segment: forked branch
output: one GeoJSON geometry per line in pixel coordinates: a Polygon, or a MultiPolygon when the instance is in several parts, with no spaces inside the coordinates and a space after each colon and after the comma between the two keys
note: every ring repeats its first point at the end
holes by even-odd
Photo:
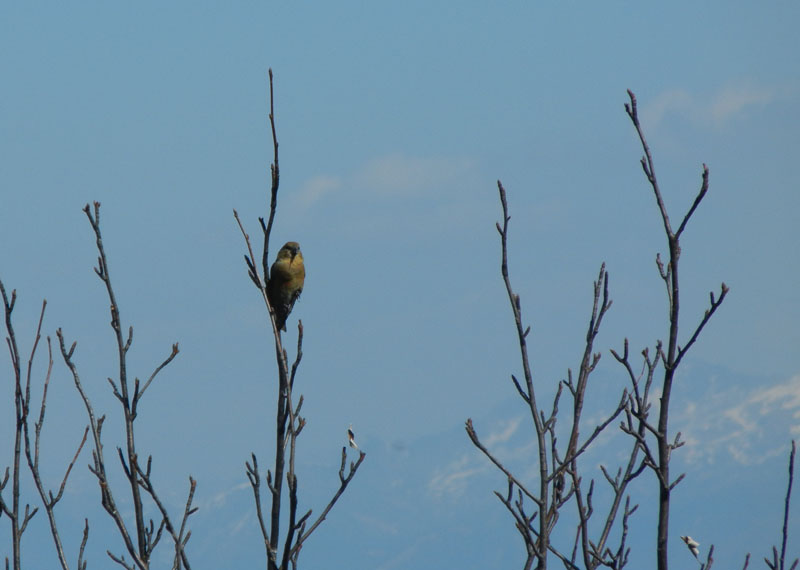
{"type": "Polygon", "coordinates": [[[152,554],[166,528],[172,537],[176,554],[176,568],[190,568],[184,548],[190,534],[185,528],[186,520],[194,511],[191,507],[195,484],[192,478],[186,510],[178,531],[172,523],[151,482],[150,476],[152,461],[150,457],[144,469],[139,462],[139,453],[136,447],[134,426],[141,400],[155,378],[179,353],[178,343],[174,343],[170,353],[154,370],[143,385],[135,378],[132,386],[128,376],[127,355],[132,343],[133,327],[129,327],[124,335],[119,306],[112,283],[100,225],[100,202],[94,202],[92,207],[85,205],[84,211],[94,232],[98,254],[98,264],[94,271],[104,284],[110,305],[111,325],[117,343],[118,376],[116,380],[108,379],[114,395],[121,404],[125,429],[125,449],[117,448],[119,459],[130,488],[135,534],[129,530],[128,524],[118,509],[108,477],[102,442],[102,429],[105,416],[96,416],[90,399],[83,386],[73,357],[77,342],[67,349],[61,328],[57,332],[61,353],[65,363],[73,375],[73,380],[86,409],[94,446],[90,471],[96,476],[101,492],[101,504],[115,523],[131,561],[127,561],[124,556],[108,552],[109,557],[124,568],[148,569],[152,554]],[[152,519],[147,520],[144,513],[143,492],[150,496],[162,516],[157,525],[152,519]]]}
{"type": "MultiPolygon", "coordinates": [[[[549,553],[557,557],[566,568],[577,568],[575,561],[579,545],[589,568],[594,568],[610,559],[591,557],[591,547],[597,548],[589,538],[589,519],[594,511],[592,504],[594,481],[590,482],[588,491],[583,493],[578,460],[606,427],[626,409],[628,394],[624,389],[617,405],[587,436],[581,437],[580,430],[589,380],[601,358],[593,349],[604,318],[611,305],[606,268],[602,265],[593,289],[593,303],[577,376],[574,380],[572,371],[568,369],[567,380],[559,383],[549,415],[539,408],[528,355],[527,340],[531,329],[523,324],[521,299],[511,286],[508,249],[510,217],[506,191],[498,180],[498,188],[503,215],[502,222],[496,224],[501,244],[501,273],[513,314],[523,373],[524,383],[512,375],[512,381],[518,393],[527,406],[531,417],[538,454],[538,486],[535,490],[519,478],[482,444],[470,418],[466,423],[467,434],[472,442],[506,477],[509,487],[507,494],[495,493],[512,516],[528,553],[525,568],[536,566],[538,570],[546,569],[549,553]],[[571,555],[552,543],[550,538],[559,519],[560,510],[574,498],[580,519],[571,555]],[[567,445],[560,450],[557,442],[556,429],[562,392],[572,396],[571,413],[568,417],[567,445]],[[527,513],[525,498],[533,502],[534,510],[527,513]]],[[[607,517],[609,527],[613,524],[628,481],[633,478],[629,469],[623,482],[618,484],[617,500],[607,517]]],[[[610,529],[605,529],[600,540],[601,550],[606,543],[610,529]]],[[[618,561],[621,565],[627,558],[620,556],[618,561]]]]}
{"type": "Polygon", "coordinates": [[[276,361],[278,370],[274,468],[267,471],[266,480],[270,501],[269,522],[262,501],[262,478],[255,453],[251,453],[251,460],[245,463],[247,476],[254,494],[257,518],[264,543],[268,570],[287,570],[290,564],[294,567],[304,542],[322,522],[346,488],[365,457],[363,451],[346,478],[343,474],[345,457],[340,472],[340,486],[319,518],[307,530],[306,525],[312,511],[298,517],[298,494],[299,484],[295,466],[297,439],[305,424],[305,419],[299,414],[303,403],[303,395],[294,403],[293,390],[298,369],[302,356],[303,329],[302,320],[298,324],[298,336],[296,357],[290,368],[288,355],[282,344],[281,330],[276,321],[276,313],[268,294],[270,278],[269,255],[269,243],[277,208],[277,201],[280,178],[278,143],[274,107],[273,70],[269,70],[269,117],[273,147],[269,211],[266,223],[264,217],[258,218],[264,236],[259,265],[251,241],[238,212],[234,209],[234,216],[247,247],[245,258],[248,276],[259,291],[268,313],[275,342],[276,361]],[[282,553],[279,549],[282,514],[287,520],[282,553]],[[283,498],[284,480],[288,491],[288,503],[283,498]],[[288,506],[288,514],[281,509],[288,506]]]}
{"type": "MultiPolygon", "coordinates": [[[[671,442],[669,431],[669,413],[672,388],[676,369],[687,352],[695,342],[728,293],[728,287],[722,282],[719,298],[710,293],[710,307],[682,349],[678,342],[680,309],[679,264],[681,253],[680,239],[688,223],[707,194],[709,187],[709,169],[703,163],[700,188],[676,231],[672,227],[655,171],[653,158],[639,119],[637,101],[632,91],[628,90],[629,102],[625,104],[625,110],[634,126],[644,154],[641,165],[651,187],[660,213],[669,250],[669,260],[665,266],[659,254],[656,258],[659,273],[666,286],[669,306],[668,337],[664,349],[659,341],[656,360],[660,357],[664,370],[660,399],[658,422],[654,425],[647,420],[646,412],[649,408],[649,400],[641,395],[637,381],[633,380],[634,396],[627,426],[623,424],[623,430],[635,438],[639,446],[645,453],[645,464],[653,470],[657,476],[659,495],[659,507],[656,554],[658,570],[668,570],[668,558],[669,512],[671,490],[682,480],[683,474],[673,481],[670,476],[669,465],[672,451],[681,445],[678,438],[671,442]],[[646,438],[648,432],[654,436],[657,450],[651,450],[646,438]],[[638,428],[634,428],[633,416],[638,420],[638,428]]],[[[627,346],[624,360],[615,354],[630,373],[630,367],[627,363],[627,346]]]]}

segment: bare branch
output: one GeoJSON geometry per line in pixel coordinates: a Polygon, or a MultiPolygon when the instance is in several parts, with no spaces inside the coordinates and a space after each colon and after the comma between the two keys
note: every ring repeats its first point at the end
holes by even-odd
{"type": "Polygon", "coordinates": [[[695,330],[687,344],[683,348],[678,350],[678,354],[674,366],[678,365],[688,350],[695,342],[705,326],[722,303],[729,290],[725,283],[722,283],[720,295],[718,299],[715,299],[713,293],[710,294],[710,308],[705,311],[703,318],[695,330]]]}
{"type": "MultiPolygon", "coordinates": [[[[296,356],[295,360],[292,365],[289,380],[289,393],[293,389],[296,373],[303,355],[302,349],[303,335],[304,330],[303,327],[302,320],[298,320],[298,336],[296,356]]],[[[301,403],[302,401],[302,395],[301,397],[301,403]]]]}
{"type": "Polygon", "coordinates": [[[77,570],[86,570],[87,566],[87,562],[83,558],[86,545],[88,541],[89,529],[88,519],[89,518],[85,519],[85,524],[83,532],[83,537],[80,545],[78,557],[77,562],[77,570]]]}
{"type": "MultiPolygon", "coordinates": [[[[147,566],[147,555],[148,549],[140,488],[136,478],[137,465],[133,427],[133,421],[135,414],[128,392],[127,367],[126,355],[132,341],[133,328],[129,327],[127,340],[123,338],[119,307],[111,281],[106,253],[104,247],[100,227],[100,203],[95,200],[93,211],[88,204],[84,207],[84,211],[96,236],[96,246],[99,254],[96,272],[105,285],[108,298],[110,303],[111,325],[117,342],[119,370],[119,385],[125,420],[127,458],[129,469],[127,473],[132,498],[136,524],[137,546],[136,557],[143,557],[142,562],[147,566]]],[[[136,554],[128,550],[132,557],[136,554]]]]}
{"type": "Polygon", "coordinates": [[[342,453],[342,467],[339,473],[340,485],[334,495],[315,522],[308,529],[298,534],[295,544],[292,548],[290,553],[290,557],[295,560],[303,544],[307,539],[326,518],[328,514],[345,490],[365,458],[366,454],[363,450],[359,454],[359,458],[355,464],[351,463],[349,471],[346,477],[343,475],[344,463],[346,459],[346,454],[347,448],[343,446],[342,453]]]}
{"type": "MultiPolygon", "coordinates": [[[[784,508],[784,513],[782,531],[782,539],[780,557],[780,570],[784,570],[785,566],[785,558],[788,535],[788,529],[791,495],[793,484],[796,449],[796,442],[792,439],[792,443],[789,461],[787,491],[784,508]]],[[[792,563],[792,569],[798,565],[798,558],[792,563]]]]}
{"type": "Polygon", "coordinates": [[[273,158],[271,166],[271,182],[268,217],[258,217],[263,235],[263,244],[260,254],[260,269],[250,239],[236,209],[234,215],[247,247],[247,252],[244,256],[249,277],[259,290],[268,312],[273,331],[278,375],[275,426],[275,453],[273,470],[267,470],[266,485],[269,490],[271,503],[269,522],[265,517],[261,494],[261,478],[255,453],[251,454],[252,463],[246,462],[246,473],[253,491],[258,521],[265,546],[268,570],[288,570],[289,564],[296,568],[298,555],[303,543],[322,521],[341,495],[366,455],[362,452],[357,463],[351,465],[351,472],[346,478],[343,473],[344,462],[340,471],[340,488],[318,519],[310,527],[305,528],[312,511],[298,517],[298,479],[295,468],[297,438],[305,426],[305,419],[299,415],[304,400],[302,394],[294,403],[293,392],[298,369],[302,359],[303,321],[298,322],[297,352],[293,363],[289,367],[289,357],[282,343],[281,329],[277,326],[275,310],[267,293],[270,279],[269,252],[270,238],[276,213],[280,176],[277,132],[274,110],[274,90],[272,69],[269,73],[269,116],[273,147],[273,158]],[[287,520],[288,524],[282,553],[278,553],[282,513],[287,520]],[[283,500],[284,479],[288,490],[288,502],[283,500]],[[288,514],[281,509],[288,504],[288,514]]]}
{"type": "Polygon", "coordinates": [[[625,103],[625,110],[633,123],[635,128],[645,155],[641,160],[641,164],[644,172],[653,189],[662,219],[665,231],[669,237],[673,235],[670,225],[669,218],[655,174],[653,160],[648,143],[645,138],[639,121],[636,97],[632,91],[627,90],[630,100],[630,104],[625,103]]]}
{"type": "Polygon", "coordinates": [[[107,550],[106,553],[113,561],[121,566],[127,570],[136,570],[136,566],[134,566],[126,562],[124,556],[119,556],[114,555],[111,551],[107,550]]]}
{"type": "Polygon", "coordinates": [[[524,401],[530,405],[530,397],[521,386],[519,382],[516,377],[512,373],[511,378],[518,392],[524,401]]]}
{"type": "Polygon", "coordinates": [[[709,549],[705,563],[701,564],[700,570],[711,570],[714,559],[713,560],[714,545],[712,544],[709,549]]]}
{"type": "Polygon", "coordinates": [[[189,516],[198,510],[191,507],[196,487],[196,482],[190,475],[189,480],[190,486],[184,511],[180,526],[180,530],[176,530],[170,519],[168,512],[156,492],[149,477],[149,461],[148,463],[148,471],[144,472],[137,466],[141,486],[151,497],[155,503],[161,515],[162,519],[157,536],[150,546],[150,551],[155,548],[161,533],[161,528],[166,528],[173,540],[175,551],[175,567],[180,568],[181,563],[186,570],[191,570],[189,562],[185,551],[185,546],[189,536],[185,534],[186,525],[189,516]]]}
{"type": "MultiPolygon", "coordinates": [[[[497,223],[496,227],[501,239],[501,272],[514,318],[523,370],[527,398],[524,398],[529,407],[535,431],[537,445],[539,478],[539,490],[536,500],[529,492],[525,494],[533,499],[539,510],[538,516],[539,520],[537,555],[540,564],[546,565],[546,554],[549,549],[549,537],[547,508],[549,491],[548,487],[549,469],[545,436],[546,429],[537,403],[527,348],[527,338],[531,327],[523,327],[520,296],[513,291],[509,275],[508,258],[508,226],[510,219],[506,192],[499,179],[497,183],[503,216],[503,224],[497,223]]],[[[481,450],[499,467],[501,466],[485,449],[481,450]]],[[[469,436],[477,446],[477,437],[469,436]]],[[[511,475],[503,468],[504,474],[511,475]]],[[[468,422],[468,434],[471,423],[468,422]]]]}
{"type": "Polygon", "coordinates": [[[667,487],[671,490],[676,486],[684,479],[686,474],[684,473],[683,473],[667,487]]]}
{"type": "Polygon", "coordinates": [[[261,502],[260,486],[261,482],[256,455],[251,452],[252,463],[246,462],[247,475],[253,490],[256,508],[257,519],[259,523],[264,541],[266,552],[269,560],[275,563],[275,551],[271,549],[271,544],[268,531],[264,520],[261,502]]]}
{"type": "Polygon", "coordinates": [[[542,501],[525,487],[521,482],[490,453],[480,441],[474,429],[471,418],[466,421],[466,426],[465,428],[469,437],[475,446],[482,452],[507,476],[508,480],[513,482],[524,494],[538,505],[541,505],[542,501]]]}
{"type": "MultiPolygon", "coordinates": [[[[262,280],[256,267],[253,261],[254,257],[249,235],[246,231],[236,209],[234,209],[233,213],[244,239],[248,249],[249,255],[245,255],[244,258],[248,267],[248,274],[258,289],[265,289],[265,284],[262,280]]],[[[268,275],[265,268],[265,277],[269,276],[268,275]]]]}
{"type": "MultiPolygon", "coordinates": [[[[630,103],[625,105],[625,109],[635,128],[645,155],[641,161],[642,167],[654,194],[661,216],[669,249],[669,261],[665,267],[658,255],[656,259],[659,272],[666,285],[669,304],[669,335],[665,351],[659,345],[657,353],[664,365],[664,375],[661,391],[658,424],[656,430],[645,424],[655,437],[658,448],[658,457],[654,459],[647,449],[647,461],[658,475],[659,493],[659,507],[657,541],[657,570],[668,570],[668,544],[670,492],[682,477],[671,483],[669,473],[670,453],[675,448],[668,440],[669,412],[671,393],[675,371],[686,352],[696,340],[705,325],[721,303],[727,292],[727,287],[723,284],[719,301],[711,294],[711,306],[683,349],[678,344],[680,295],[678,266],[681,253],[680,238],[693,214],[708,191],[708,167],[703,165],[701,188],[683,219],[677,232],[673,232],[656,176],[651,153],[639,122],[636,99],[633,93],[628,89],[630,103]]],[[[642,398],[636,393],[640,411],[649,403],[646,397],[642,398]]],[[[644,421],[640,415],[639,421],[644,421]]]]}
{"type": "MultiPolygon", "coordinates": [[[[21,538],[28,521],[35,514],[36,508],[31,514],[26,504],[24,516],[20,512],[20,459],[22,443],[23,427],[27,421],[28,401],[22,387],[21,358],[11,317],[16,300],[16,290],[12,290],[11,299],[9,299],[4,286],[0,280],[0,293],[3,299],[5,322],[7,334],[6,341],[10,355],[14,377],[15,435],[14,436],[13,469],[11,473],[11,505],[3,498],[2,493],[6,486],[9,476],[9,470],[7,466],[0,490],[0,516],[4,513],[9,517],[11,524],[13,566],[15,570],[21,567],[21,538]]],[[[8,568],[8,558],[5,564],[8,568]]]]}
{"type": "Polygon", "coordinates": [[[279,158],[278,150],[279,146],[276,130],[274,107],[273,73],[271,67],[268,72],[270,89],[269,102],[270,109],[269,116],[273,145],[273,161],[271,165],[271,182],[269,218],[265,227],[263,218],[259,218],[264,236],[264,240],[262,260],[263,275],[268,278],[269,276],[269,264],[268,249],[270,236],[277,207],[277,197],[280,179],[279,158]]]}
{"type": "Polygon", "coordinates": [[[135,410],[139,400],[143,397],[144,393],[158,373],[173,360],[179,351],[179,347],[178,343],[173,343],[171,354],[160,364],[159,364],[143,386],[140,391],[136,391],[133,401],[133,409],[135,410]]]}
{"type": "Polygon", "coordinates": [[[702,181],[701,187],[692,205],[683,220],[679,228],[676,233],[676,238],[680,237],[692,215],[704,197],[708,190],[709,184],[709,170],[705,163],[703,164],[702,181]]]}
{"type": "MultiPolygon", "coordinates": [[[[131,539],[126,525],[116,505],[110,486],[107,481],[105,464],[101,439],[102,428],[105,416],[97,418],[90,400],[84,390],[75,364],[72,359],[76,343],[67,351],[62,330],[58,328],[57,333],[60,349],[65,363],[72,374],[74,383],[83,401],[89,420],[89,428],[93,437],[94,450],[92,454],[93,460],[90,470],[97,479],[101,494],[101,503],[105,511],[109,514],[116,525],[125,545],[126,549],[134,559],[135,567],[141,570],[147,570],[146,565],[136,556],[136,548],[131,539]]],[[[112,553],[108,552],[109,556],[119,564],[128,568],[128,562],[122,563],[120,558],[116,558],[112,553]]]]}

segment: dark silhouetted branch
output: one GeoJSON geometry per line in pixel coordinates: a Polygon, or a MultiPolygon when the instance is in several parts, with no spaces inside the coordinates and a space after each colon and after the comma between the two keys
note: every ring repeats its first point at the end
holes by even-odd
{"type": "MultiPolygon", "coordinates": [[[[4,514],[11,520],[12,562],[14,570],[21,570],[21,539],[28,523],[38,510],[38,507],[31,510],[29,504],[25,505],[24,513],[20,512],[20,478],[21,472],[20,463],[23,433],[27,424],[30,396],[30,361],[29,361],[27,389],[23,391],[22,376],[22,359],[17,342],[12,320],[12,314],[16,301],[16,290],[12,290],[10,299],[2,282],[0,280],[0,293],[3,299],[5,323],[7,333],[6,342],[9,349],[14,378],[14,395],[15,419],[13,464],[11,474],[11,504],[3,495],[9,480],[9,468],[7,467],[0,483],[0,516],[4,514]]],[[[46,300],[43,304],[36,338],[31,355],[31,362],[39,340],[41,324],[46,304],[46,300]]],[[[8,569],[9,561],[6,557],[6,566],[8,569]]]]}
{"type": "Polygon", "coordinates": [[[282,344],[281,328],[277,325],[275,308],[270,301],[268,290],[270,278],[269,255],[269,243],[277,208],[277,200],[280,178],[278,145],[274,108],[273,70],[269,70],[269,117],[273,146],[273,160],[271,166],[271,182],[268,221],[260,216],[259,221],[263,234],[263,243],[259,268],[250,238],[236,210],[234,215],[247,247],[245,258],[248,276],[258,289],[267,309],[273,332],[278,372],[274,468],[267,471],[266,482],[270,497],[269,522],[262,501],[261,477],[255,453],[251,453],[251,460],[245,463],[247,476],[254,494],[256,513],[266,552],[268,570],[287,570],[290,564],[296,568],[298,557],[304,542],[325,518],[347,486],[365,457],[363,451],[347,477],[343,475],[345,455],[340,473],[340,486],[320,517],[306,530],[311,510],[298,517],[298,478],[295,467],[297,439],[305,424],[305,419],[299,415],[304,397],[300,396],[295,407],[293,403],[293,392],[297,371],[302,358],[303,326],[302,321],[298,322],[298,336],[296,357],[290,369],[288,355],[282,344]],[[282,517],[286,518],[287,527],[282,552],[278,552],[282,517]],[[283,502],[284,478],[288,494],[288,505],[283,502]],[[283,509],[288,506],[288,513],[283,509]]]}
{"type": "Polygon", "coordinates": [[[125,430],[125,449],[117,448],[119,460],[129,485],[134,514],[135,538],[117,507],[108,478],[102,443],[102,429],[105,416],[96,416],[88,394],[84,390],[73,358],[76,342],[67,350],[62,331],[58,329],[57,334],[63,359],[72,374],[75,385],[84,403],[87,413],[94,446],[90,471],[96,476],[101,492],[101,504],[115,523],[131,561],[108,551],[109,558],[125,568],[145,570],[149,568],[151,556],[165,529],[170,533],[175,547],[176,568],[190,568],[184,547],[190,534],[185,527],[188,516],[194,512],[191,505],[196,483],[190,478],[190,489],[185,513],[178,532],[171,521],[151,482],[152,457],[148,458],[145,468],[140,465],[138,452],[136,448],[134,424],[142,398],[158,374],[177,356],[179,349],[178,344],[174,342],[170,353],[154,370],[143,385],[135,377],[132,386],[128,377],[127,354],[132,344],[133,327],[129,327],[124,335],[119,306],[112,284],[100,226],[100,202],[93,202],[93,208],[86,204],[84,211],[95,234],[99,265],[94,270],[103,283],[110,303],[111,325],[116,340],[118,360],[118,379],[107,378],[113,394],[122,406],[125,430]],[[155,520],[144,518],[143,492],[150,496],[162,517],[156,526],[155,520]]]}
{"type": "MultiPolygon", "coordinates": [[[[788,530],[791,496],[793,485],[796,448],[796,442],[792,440],[791,450],[789,458],[787,491],[784,506],[783,520],[781,538],[781,546],[780,553],[776,547],[772,547],[773,561],[764,558],[766,564],[772,570],[786,570],[786,549],[788,537],[788,530]]],[[[800,562],[797,558],[789,565],[789,570],[795,570],[800,562]]]]}
{"type": "MultiPolygon", "coordinates": [[[[681,252],[680,238],[709,188],[709,169],[703,164],[701,186],[692,204],[683,219],[677,231],[673,231],[660,187],[655,172],[652,154],[639,120],[637,101],[632,91],[628,90],[630,102],[625,104],[625,109],[634,126],[644,153],[641,164],[652,190],[658,207],[668,244],[669,258],[666,268],[659,254],[655,259],[660,276],[666,285],[669,304],[669,317],[668,338],[665,351],[659,344],[657,351],[664,367],[664,375],[661,390],[658,423],[653,427],[640,413],[639,420],[656,437],[657,453],[651,452],[642,432],[634,432],[630,425],[622,429],[637,439],[646,456],[646,464],[656,472],[659,488],[659,506],[656,557],[658,570],[668,570],[668,546],[670,496],[672,489],[683,479],[682,475],[673,481],[670,476],[669,467],[671,452],[681,445],[677,438],[673,443],[669,441],[669,416],[671,393],[676,369],[683,357],[696,340],[711,317],[723,301],[729,289],[723,282],[719,299],[710,294],[711,303],[703,318],[683,348],[679,346],[678,339],[680,308],[679,263],[681,252]]],[[[647,399],[637,403],[640,409],[648,405],[647,399]]]]}
{"type": "MultiPolygon", "coordinates": [[[[539,570],[545,570],[549,553],[553,555],[567,568],[576,568],[575,561],[579,545],[585,560],[589,560],[588,568],[593,568],[603,562],[590,557],[589,519],[594,511],[592,504],[594,481],[590,481],[588,491],[582,492],[578,460],[608,425],[612,423],[626,408],[629,397],[624,389],[616,407],[587,436],[581,437],[580,428],[590,376],[600,360],[600,354],[593,350],[604,317],[612,304],[609,294],[607,269],[603,263],[593,289],[593,302],[581,360],[575,378],[570,368],[567,372],[567,380],[559,383],[549,415],[539,408],[528,355],[527,339],[531,328],[523,325],[521,300],[511,286],[508,257],[509,224],[510,218],[506,192],[502,184],[497,182],[504,220],[496,225],[501,243],[501,273],[514,318],[523,372],[524,383],[512,375],[512,381],[518,393],[527,406],[531,417],[537,446],[539,487],[535,490],[524,483],[505,466],[480,441],[470,418],[466,423],[466,431],[471,441],[507,478],[509,489],[505,495],[495,493],[512,516],[525,545],[527,554],[526,569],[535,566],[539,570]],[[566,554],[549,540],[558,522],[560,509],[574,498],[580,522],[571,554],[566,554]],[[556,434],[556,425],[559,413],[559,403],[563,392],[568,392],[572,399],[567,445],[559,450],[556,434]],[[524,498],[531,500],[536,508],[531,514],[525,511],[524,498]],[[571,480],[571,485],[564,484],[567,477],[571,480]],[[517,499],[513,500],[515,488],[517,499]]],[[[618,495],[608,519],[611,526],[629,478],[623,484],[618,484],[618,495]]],[[[600,544],[605,544],[610,529],[604,532],[600,544]]]]}

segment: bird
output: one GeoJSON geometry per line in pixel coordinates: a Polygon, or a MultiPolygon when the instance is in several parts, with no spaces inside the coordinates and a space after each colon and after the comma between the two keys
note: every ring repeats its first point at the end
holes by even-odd
{"type": "Polygon", "coordinates": [[[354,433],[352,428],[352,424],[351,423],[347,431],[348,439],[350,447],[354,448],[354,449],[358,450],[359,448],[355,441],[354,437],[354,433]]]}
{"type": "Polygon", "coordinates": [[[699,555],[699,543],[690,537],[691,536],[686,535],[679,537],[684,541],[691,552],[697,559],[699,555]]]}
{"type": "Polygon", "coordinates": [[[276,259],[272,266],[267,286],[267,296],[275,314],[275,323],[278,329],[286,332],[286,321],[303,289],[305,276],[304,260],[298,242],[289,241],[278,252],[276,259]]]}

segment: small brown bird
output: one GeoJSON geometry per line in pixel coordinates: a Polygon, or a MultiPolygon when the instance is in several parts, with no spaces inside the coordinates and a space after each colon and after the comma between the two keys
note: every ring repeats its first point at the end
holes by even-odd
{"type": "Polygon", "coordinates": [[[298,242],[287,242],[278,252],[276,260],[271,268],[267,289],[268,299],[275,313],[276,324],[279,330],[286,330],[286,321],[303,289],[305,276],[305,270],[303,257],[298,242]]]}

